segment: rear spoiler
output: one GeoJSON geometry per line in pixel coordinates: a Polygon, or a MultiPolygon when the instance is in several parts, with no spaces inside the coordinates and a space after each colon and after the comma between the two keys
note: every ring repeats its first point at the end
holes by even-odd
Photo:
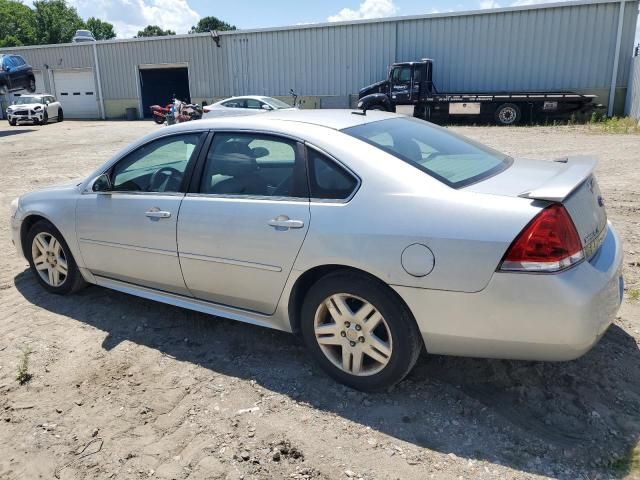
{"type": "Polygon", "coordinates": [[[520,194],[519,197],[533,199],[545,200],[557,202],[562,202],[582,184],[586,179],[590,177],[597,163],[595,158],[587,156],[574,156],[556,160],[557,162],[566,164],[566,167],[540,187],[534,189],[520,194]]]}

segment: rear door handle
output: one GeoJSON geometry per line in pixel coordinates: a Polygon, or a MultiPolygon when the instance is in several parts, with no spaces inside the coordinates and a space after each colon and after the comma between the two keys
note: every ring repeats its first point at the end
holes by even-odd
{"type": "Polygon", "coordinates": [[[167,211],[162,211],[157,208],[153,208],[145,212],[145,216],[146,216],[150,218],[167,218],[171,217],[171,212],[167,211]]]}
{"type": "Polygon", "coordinates": [[[279,216],[269,221],[268,225],[273,227],[277,229],[277,230],[296,229],[302,228],[304,226],[304,222],[300,220],[291,220],[288,216],[284,215],[279,215],[279,216]]]}

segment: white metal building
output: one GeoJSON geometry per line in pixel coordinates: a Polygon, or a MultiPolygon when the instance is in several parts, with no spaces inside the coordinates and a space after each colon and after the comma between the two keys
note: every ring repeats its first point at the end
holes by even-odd
{"type": "Polygon", "coordinates": [[[638,13],[638,0],[582,0],[569,2],[485,10],[251,30],[243,30],[206,34],[105,41],[92,44],[71,44],[1,49],[22,55],[36,70],[38,89],[57,95],[68,118],[123,118],[126,108],[135,107],[142,116],[150,103],[167,103],[172,93],[200,102],[233,95],[250,94],[287,96],[291,88],[302,95],[307,107],[348,107],[352,97],[362,87],[385,78],[388,64],[428,57],[434,59],[434,83],[440,91],[456,92],[537,91],[567,90],[598,95],[598,103],[609,105],[612,112],[622,112],[626,94],[638,13]]]}

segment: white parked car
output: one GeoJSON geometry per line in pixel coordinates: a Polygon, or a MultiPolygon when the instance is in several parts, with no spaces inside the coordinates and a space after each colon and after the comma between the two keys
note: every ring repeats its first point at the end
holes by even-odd
{"type": "Polygon", "coordinates": [[[39,94],[37,95],[22,95],[15,100],[12,105],[7,108],[7,117],[8,121],[11,126],[16,126],[18,122],[30,122],[43,125],[54,120],[61,123],[64,119],[62,106],[53,95],[47,94],[39,94]]]}
{"type": "Polygon", "coordinates": [[[204,107],[204,111],[203,118],[211,118],[227,116],[232,116],[249,115],[277,110],[293,110],[296,108],[276,98],[261,96],[243,96],[241,97],[234,97],[228,98],[204,107]]]}

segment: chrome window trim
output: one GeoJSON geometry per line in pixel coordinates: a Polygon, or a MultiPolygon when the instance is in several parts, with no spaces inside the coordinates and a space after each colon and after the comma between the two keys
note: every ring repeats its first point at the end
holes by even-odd
{"type": "MultiPolygon", "coordinates": [[[[357,182],[355,187],[347,198],[343,199],[331,199],[310,197],[310,202],[315,203],[348,204],[352,200],[359,190],[362,184],[362,178],[356,173],[351,168],[324,149],[306,141],[305,140],[304,145],[327,157],[339,166],[354,178],[357,182]]],[[[307,163],[307,174],[310,179],[310,168],[308,160],[307,163]]]]}
{"type": "Polygon", "coordinates": [[[252,195],[230,194],[221,194],[199,193],[187,193],[185,197],[198,197],[216,199],[243,200],[273,201],[280,202],[289,201],[287,202],[306,203],[310,201],[308,197],[294,197],[278,196],[252,195]]]}
{"type": "Polygon", "coordinates": [[[119,191],[96,192],[90,189],[94,183],[92,182],[81,194],[83,195],[90,194],[111,196],[127,194],[128,195],[151,196],[159,196],[176,197],[183,196],[186,194],[183,192],[155,192],[133,191],[119,191]]]}

